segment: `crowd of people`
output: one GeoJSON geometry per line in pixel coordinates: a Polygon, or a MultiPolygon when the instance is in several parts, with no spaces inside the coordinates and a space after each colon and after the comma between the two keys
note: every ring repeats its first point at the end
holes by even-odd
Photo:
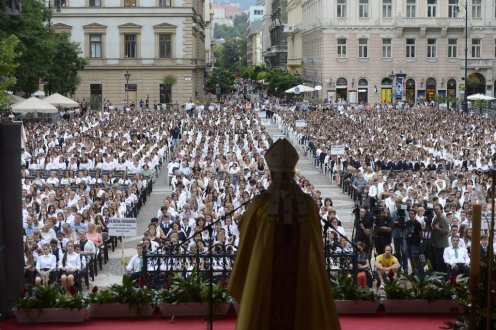
{"type": "Polygon", "coordinates": [[[24,255],[27,280],[31,283],[41,283],[49,280],[60,280],[67,291],[78,278],[78,273],[97,258],[101,258],[108,239],[108,219],[114,217],[134,217],[145,202],[156,174],[169,154],[170,132],[174,126],[181,125],[180,119],[176,119],[173,115],[155,111],[114,111],[93,112],[68,120],[62,120],[55,123],[37,122],[25,122],[26,139],[22,153],[22,214],[24,230],[24,255]],[[58,278],[53,278],[56,271],[58,278]]]}
{"type": "MultiPolygon", "coordinates": [[[[276,116],[279,126],[290,136],[309,152],[315,163],[328,173],[359,206],[352,232],[349,237],[364,244],[369,257],[376,255],[383,257],[387,250],[393,250],[396,261],[387,266],[388,274],[391,269],[422,275],[428,262],[435,271],[467,274],[470,257],[472,222],[472,204],[478,201],[485,204],[485,211],[491,211],[491,198],[488,193],[492,184],[492,178],[488,171],[494,164],[493,156],[496,151],[496,121],[474,114],[437,109],[429,106],[414,106],[409,111],[387,110],[376,111],[375,107],[342,111],[325,109],[313,111],[292,111],[288,109],[280,109],[276,116]],[[296,120],[304,120],[306,127],[296,127],[296,120]]],[[[481,256],[471,256],[485,258],[488,252],[487,223],[482,223],[483,230],[481,242],[481,256]]],[[[378,261],[376,269],[383,269],[378,261]]]]}

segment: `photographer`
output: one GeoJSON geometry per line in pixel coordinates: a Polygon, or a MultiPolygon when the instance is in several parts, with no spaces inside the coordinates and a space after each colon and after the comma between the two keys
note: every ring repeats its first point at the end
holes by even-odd
{"type": "Polygon", "coordinates": [[[416,218],[416,212],[412,207],[408,212],[409,218],[406,223],[405,236],[407,245],[408,255],[409,256],[412,269],[412,273],[418,276],[423,276],[423,269],[424,265],[420,260],[420,246],[422,239],[422,227],[420,223],[416,218]]]}
{"type": "Polygon", "coordinates": [[[359,214],[355,221],[355,234],[353,238],[354,243],[359,241],[363,243],[364,247],[363,251],[369,255],[370,251],[371,241],[371,235],[373,225],[373,221],[369,214],[365,208],[359,208],[358,210],[359,214]]]}
{"type": "Polygon", "coordinates": [[[392,236],[394,244],[395,255],[399,261],[401,265],[403,272],[408,273],[408,252],[407,243],[405,235],[405,231],[407,219],[407,215],[406,212],[407,208],[406,204],[402,204],[402,197],[395,197],[395,209],[391,213],[391,217],[393,220],[392,236]]]}
{"type": "Polygon", "coordinates": [[[391,235],[393,224],[393,219],[389,216],[388,209],[382,205],[375,210],[376,214],[374,220],[374,243],[377,254],[384,254],[385,246],[391,244],[392,237],[391,235]]]}

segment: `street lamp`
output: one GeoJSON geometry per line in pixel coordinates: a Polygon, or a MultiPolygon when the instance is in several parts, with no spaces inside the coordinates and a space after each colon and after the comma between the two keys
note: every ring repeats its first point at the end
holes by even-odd
{"type": "Polygon", "coordinates": [[[125,74],[124,72],[124,77],[126,80],[125,90],[126,104],[126,108],[128,105],[128,86],[129,80],[131,76],[131,74],[126,70],[125,74]]]}
{"type": "MultiPolygon", "coordinates": [[[[464,69],[464,83],[465,87],[464,90],[463,111],[467,113],[468,111],[467,87],[468,87],[467,75],[468,59],[468,9],[467,11],[468,6],[468,2],[469,1],[465,0],[464,5],[462,4],[460,5],[464,7],[465,13],[465,48],[464,69]]],[[[458,6],[457,11],[457,17],[460,11],[459,7],[458,6]]]]}

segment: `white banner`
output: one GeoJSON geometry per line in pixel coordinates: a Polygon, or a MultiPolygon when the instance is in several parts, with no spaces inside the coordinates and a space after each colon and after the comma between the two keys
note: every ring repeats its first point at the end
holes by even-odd
{"type": "Polygon", "coordinates": [[[330,154],[333,155],[341,155],[345,153],[345,146],[343,145],[333,145],[332,147],[331,145],[331,150],[330,154]]]}
{"type": "Polygon", "coordinates": [[[137,218],[110,218],[107,224],[110,236],[123,236],[127,237],[132,236],[137,236],[137,218]]]}
{"type": "Polygon", "coordinates": [[[304,119],[299,119],[301,120],[296,120],[295,122],[295,126],[298,127],[306,127],[306,123],[304,119]]]}

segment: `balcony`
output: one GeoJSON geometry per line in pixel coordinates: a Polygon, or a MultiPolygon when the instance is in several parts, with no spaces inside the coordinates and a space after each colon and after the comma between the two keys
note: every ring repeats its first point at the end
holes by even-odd
{"type": "Polygon", "coordinates": [[[167,67],[176,66],[197,68],[198,67],[205,67],[205,60],[201,59],[181,58],[86,58],[89,62],[87,66],[92,68],[99,67],[105,67],[126,66],[133,67],[131,66],[148,67],[167,67]]]}
{"type": "MultiPolygon", "coordinates": [[[[493,69],[494,65],[494,60],[492,59],[470,59],[470,57],[467,61],[467,68],[470,69],[476,70],[485,69],[493,69]]],[[[460,59],[460,69],[464,69],[464,58],[460,59]]]]}

